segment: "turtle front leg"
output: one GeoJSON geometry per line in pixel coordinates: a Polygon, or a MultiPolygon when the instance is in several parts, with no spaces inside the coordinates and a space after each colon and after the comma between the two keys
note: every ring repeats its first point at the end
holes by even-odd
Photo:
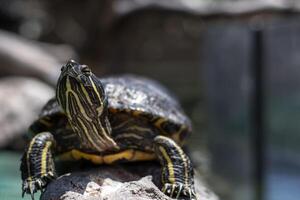
{"type": "Polygon", "coordinates": [[[55,142],[53,137],[51,133],[47,132],[43,132],[36,135],[30,142],[28,147],[23,155],[20,168],[22,176],[23,183],[22,184],[22,198],[24,195],[24,193],[30,194],[32,199],[34,199],[34,193],[39,190],[43,190],[49,181],[55,178],[55,172],[54,163],[51,150],[55,142]]]}
{"type": "Polygon", "coordinates": [[[157,136],[154,140],[154,150],[162,166],[162,180],[163,186],[162,190],[164,193],[172,198],[181,199],[195,199],[194,179],[193,174],[193,169],[190,160],[180,147],[171,139],[167,137],[163,136],[157,136]]]}

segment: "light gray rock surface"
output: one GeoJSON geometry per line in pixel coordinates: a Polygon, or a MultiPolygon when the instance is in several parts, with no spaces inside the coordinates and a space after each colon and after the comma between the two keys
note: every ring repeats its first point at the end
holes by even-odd
{"type": "Polygon", "coordinates": [[[58,45],[43,43],[32,40],[26,39],[18,35],[8,32],[4,31],[0,31],[0,55],[1,65],[0,63],[1,76],[8,75],[29,76],[37,78],[52,85],[55,85],[59,75],[61,66],[68,60],[71,58],[76,59],[77,55],[71,47],[67,45],[58,45]]]}
{"type": "MultiPolygon", "coordinates": [[[[49,184],[46,190],[41,197],[41,200],[118,200],[134,200],[138,199],[143,200],[151,200],[155,199],[164,200],[172,200],[159,190],[160,186],[159,180],[160,174],[160,166],[157,164],[139,162],[135,164],[121,165],[101,166],[91,169],[86,169],[72,173],[68,173],[60,177],[55,181],[49,184]]],[[[218,200],[218,198],[204,183],[198,175],[195,180],[195,184],[197,196],[197,199],[206,200],[218,200]]]]}
{"type": "Polygon", "coordinates": [[[41,109],[44,105],[54,94],[54,90],[49,86],[37,80],[23,77],[10,77],[0,79],[0,106],[1,110],[0,115],[0,148],[6,147],[7,145],[12,144],[16,148],[20,148],[24,147],[20,143],[24,142],[24,140],[18,140],[27,130],[28,126],[36,119],[41,109]]]}

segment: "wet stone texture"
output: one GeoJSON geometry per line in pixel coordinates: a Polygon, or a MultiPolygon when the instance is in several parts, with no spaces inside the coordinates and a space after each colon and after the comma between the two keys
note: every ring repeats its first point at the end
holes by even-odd
{"type": "MultiPolygon", "coordinates": [[[[55,181],[49,184],[45,192],[41,195],[41,200],[118,200],[133,200],[137,199],[146,200],[154,199],[163,200],[168,200],[172,199],[162,193],[159,189],[161,187],[160,182],[160,167],[157,163],[146,162],[145,163],[116,165],[106,165],[90,168],[78,170],[72,173],[67,173],[61,176],[55,181]]],[[[204,184],[199,177],[196,177],[196,186],[197,199],[206,200],[218,200],[218,197],[209,189],[204,184]]]]}

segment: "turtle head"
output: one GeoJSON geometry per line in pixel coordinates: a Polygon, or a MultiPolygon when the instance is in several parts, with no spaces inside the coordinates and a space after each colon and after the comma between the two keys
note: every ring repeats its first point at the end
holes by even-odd
{"type": "Polygon", "coordinates": [[[82,140],[82,142],[99,151],[111,149],[116,145],[110,137],[110,125],[106,115],[107,100],[103,86],[99,79],[95,76],[87,65],[81,65],[73,60],[69,60],[66,65],[62,66],[56,89],[56,98],[58,103],[66,115],[75,133],[77,133],[82,140]]]}
{"type": "Polygon", "coordinates": [[[61,70],[61,74],[58,81],[56,91],[56,95],[58,102],[68,116],[70,115],[79,114],[76,112],[86,113],[86,115],[92,118],[101,116],[105,108],[106,104],[106,98],[104,90],[102,84],[98,78],[93,74],[90,68],[86,65],[82,65],[78,63],[73,60],[69,60],[66,65],[62,66],[61,70]]]}
{"type": "Polygon", "coordinates": [[[59,81],[61,81],[60,79],[64,79],[63,78],[68,76],[74,79],[79,83],[77,84],[82,84],[87,87],[92,86],[92,82],[93,81],[97,81],[95,76],[92,72],[90,68],[86,65],[82,65],[73,60],[69,60],[66,64],[67,65],[63,65],[61,69],[61,74],[59,79],[59,81]],[[91,81],[90,79],[92,79],[93,80],[91,81]]]}

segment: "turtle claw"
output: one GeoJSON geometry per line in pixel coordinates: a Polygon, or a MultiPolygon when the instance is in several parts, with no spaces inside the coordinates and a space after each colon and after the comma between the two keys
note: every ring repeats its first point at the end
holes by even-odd
{"type": "Polygon", "coordinates": [[[39,182],[40,182],[39,180],[35,179],[25,179],[27,180],[23,181],[22,188],[22,197],[24,197],[25,192],[26,194],[30,194],[31,195],[31,199],[34,200],[34,193],[36,193],[38,189],[42,188],[39,186],[41,186],[39,182]]]}
{"type": "Polygon", "coordinates": [[[196,200],[195,190],[189,187],[188,187],[181,183],[173,183],[175,184],[165,183],[162,189],[163,193],[164,193],[168,196],[172,198],[184,200],[196,200]]]}
{"type": "Polygon", "coordinates": [[[31,199],[34,200],[34,194],[38,191],[43,191],[46,186],[50,181],[51,180],[55,178],[56,177],[52,174],[54,173],[48,173],[48,174],[39,178],[32,178],[30,177],[23,181],[22,186],[22,197],[24,197],[24,193],[29,194],[31,195],[31,199]]]}

